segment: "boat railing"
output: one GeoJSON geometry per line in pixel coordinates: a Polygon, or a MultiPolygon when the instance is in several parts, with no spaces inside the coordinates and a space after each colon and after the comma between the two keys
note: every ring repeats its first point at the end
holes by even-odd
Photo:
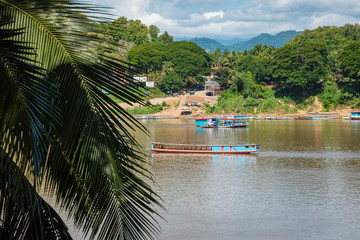
{"type": "MultiPolygon", "coordinates": [[[[175,149],[194,150],[211,150],[212,147],[217,146],[232,146],[230,145],[200,145],[182,144],[171,144],[157,143],[153,143],[153,148],[156,149],[175,149]]],[[[257,144],[246,144],[240,146],[245,146],[245,148],[252,148],[259,147],[259,145],[257,144]]]]}

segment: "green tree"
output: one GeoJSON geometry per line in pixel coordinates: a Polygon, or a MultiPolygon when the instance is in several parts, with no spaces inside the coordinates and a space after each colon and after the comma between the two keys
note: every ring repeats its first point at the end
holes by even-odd
{"type": "Polygon", "coordinates": [[[167,45],[173,43],[173,36],[169,35],[166,31],[158,37],[159,42],[165,45],[167,45]]]}
{"type": "Polygon", "coordinates": [[[146,168],[141,149],[125,126],[131,127],[130,122],[145,131],[144,127],[131,117],[128,113],[100,90],[105,89],[114,96],[128,102],[138,102],[144,105],[139,91],[126,84],[132,79],[128,76],[131,71],[125,67],[121,61],[102,55],[100,62],[98,54],[93,50],[100,47],[103,40],[87,33],[96,31],[96,27],[81,11],[85,12],[93,19],[101,20],[102,9],[74,1],[60,0],[44,0],[30,1],[0,0],[0,84],[2,93],[0,99],[0,239],[71,239],[66,226],[56,212],[38,193],[41,186],[47,186],[55,195],[59,204],[75,221],[77,226],[92,238],[109,239],[152,239],[158,231],[154,219],[155,207],[160,206],[157,196],[143,179],[152,177],[146,168]],[[119,121],[120,113],[123,120],[119,121]]]}
{"type": "Polygon", "coordinates": [[[231,69],[227,68],[218,68],[220,69],[216,69],[214,73],[215,79],[215,81],[219,83],[221,87],[221,88],[225,89],[228,88],[229,84],[229,82],[232,82],[233,72],[231,69]]]}
{"type": "Polygon", "coordinates": [[[210,56],[212,60],[213,67],[221,67],[222,65],[221,66],[222,58],[223,56],[220,48],[217,48],[216,50],[210,53],[210,56]]]}
{"type": "Polygon", "coordinates": [[[127,55],[128,62],[134,65],[138,68],[138,70],[142,72],[149,73],[150,71],[154,71],[161,70],[163,62],[165,57],[165,53],[162,45],[160,45],[152,43],[146,43],[148,44],[143,44],[133,47],[128,53],[128,57],[127,55]]]}
{"type": "Polygon", "coordinates": [[[259,59],[259,58],[249,55],[243,58],[238,62],[238,66],[236,67],[237,71],[242,72],[242,71],[247,72],[247,71],[251,72],[254,76],[255,80],[255,82],[259,83],[264,82],[269,82],[271,78],[270,69],[264,66],[264,65],[259,59]]]}
{"type": "Polygon", "coordinates": [[[319,97],[322,102],[323,108],[326,111],[330,111],[328,110],[333,109],[339,105],[341,101],[343,96],[340,91],[338,91],[337,85],[335,82],[331,81],[327,81],[323,83],[323,90],[319,97]]]}
{"type": "Polygon", "coordinates": [[[179,42],[175,42],[171,44],[167,47],[166,56],[167,61],[171,61],[174,65],[174,70],[181,78],[196,76],[205,72],[209,69],[211,61],[209,54],[205,52],[205,50],[200,47],[192,42],[181,41],[179,42]]]}
{"type": "Polygon", "coordinates": [[[321,79],[325,79],[329,76],[329,71],[327,67],[327,50],[325,44],[315,41],[308,40],[310,41],[300,41],[285,45],[274,52],[272,66],[273,76],[276,81],[284,84],[284,87],[294,92],[302,92],[308,90],[315,90],[321,79]]]}
{"type": "Polygon", "coordinates": [[[139,20],[129,20],[127,28],[128,40],[133,42],[137,45],[144,44],[149,42],[148,29],[148,27],[139,20]]]}
{"type": "Polygon", "coordinates": [[[155,42],[158,41],[158,35],[160,31],[159,28],[153,25],[150,25],[149,28],[149,33],[151,42],[155,42]]]}
{"type": "Polygon", "coordinates": [[[360,43],[356,42],[355,42],[345,47],[343,51],[340,55],[341,66],[343,70],[343,75],[352,79],[356,80],[360,80],[360,43]]]}
{"type": "Polygon", "coordinates": [[[246,72],[248,73],[242,72],[236,72],[235,75],[236,79],[231,87],[230,92],[239,93],[245,97],[255,97],[255,98],[259,97],[262,93],[262,89],[261,85],[255,83],[254,78],[251,72],[246,72]]]}
{"type": "Polygon", "coordinates": [[[185,86],[185,82],[183,80],[178,74],[174,72],[171,72],[165,76],[159,81],[158,85],[162,90],[162,91],[166,92],[170,90],[173,92],[176,92],[183,88],[185,86]]]}
{"type": "Polygon", "coordinates": [[[121,40],[128,40],[128,35],[127,31],[128,21],[126,17],[119,17],[119,18],[110,23],[104,23],[102,28],[103,30],[108,32],[114,39],[117,42],[121,40]]]}

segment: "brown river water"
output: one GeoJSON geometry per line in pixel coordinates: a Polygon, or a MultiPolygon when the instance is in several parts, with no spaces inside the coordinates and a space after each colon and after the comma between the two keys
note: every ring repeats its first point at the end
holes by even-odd
{"type": "MultiPolygon", "coordinates": [[[[360,233],[360,121],[326,120],[250,120],[249,128],[229,129],[210,129],[196,128],[194,120],[167,119],[143,121],[151,133],[151,138],[140,132],[133,133],[145,149],[149,148],[152,141],[174,143],[207,144],[230,144],[255,143],[260,144],[260,153],[248,155],[174,154],[149,153],[151,171],[158,186],[154,186],[156,192],[162,197],[166,211],[159,210],[165,220],[159,220],[161,231],[160,240],[232,240],[236,239],[257,240],[298,240],[311,239],[318,240],[359,239],[360,233]]],[[[70,227],[75,239],[80,239],[81,234],[70,227]]]]}

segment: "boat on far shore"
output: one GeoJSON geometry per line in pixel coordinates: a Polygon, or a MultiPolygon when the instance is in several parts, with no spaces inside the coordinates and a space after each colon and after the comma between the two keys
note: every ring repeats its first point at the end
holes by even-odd
{"type": "Polygon", "coordinates": [[[360,111],[353,111],[355,112],[351,112],[351,114],[349,118],[352,120],[360,120],[360,111]]]}
{"type": "Polygon", "coordinates": [[[321,116],[309,116],[305,118],[307,119],[305,120],[323,120],[338,119],[335,117],[321,116]]]}
{"type": "Polygon", "coordinates": [[[150,116],[141,116],[137,115],[139,116],[134,116],[135,119],[142,120],[148,120],[153,118],[150,116]]]}
{"type": "Polygon", "coordinates": [[[169,117],[153,116],[149,116],[145,115],[143,116],[134,116],[135,119],[142,120],[148,120],[152,119],[150,120],[165,119],[179,119],[179,117],[169,117]]]}
{"type": "Polygon", "coordinates": [[[169,143],[153,142],[151,145],[151,149],[152,151],[168,153],[214,153],[219,154],[217,153],[236,154],[247,154],[254,153],[259,151],[259,144],[230,145],[203,145],[183,144],[169,143]]]}
{"type": "Polygon", "coordinates": [[[316,115],[336,115],[339,113],[335,112],[307,112],[307,114],[316,115]]]}

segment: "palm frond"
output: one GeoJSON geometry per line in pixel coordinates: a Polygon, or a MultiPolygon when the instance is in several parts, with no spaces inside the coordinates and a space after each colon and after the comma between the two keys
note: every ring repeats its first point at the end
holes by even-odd
{"type": "MultiPolygon", "coordinates": [[[[137,102],[144,105],[141,92],[134,87],[132,77],[133,71],[121,61],[94,51],[99,48],[103,54],[111,49],[103,46],[103,40],[87,33],[97,32],[96,23],[102,19],[99,15],[103,9],[73,1],[58,0],[18,1],[8,1],[0,0],[0,20],[11,19],[10,23],[0,25],[0,31],[4,32],[6,43],[19,46],[13,49],[13,55],[18,56],[16,60],[0,57],[0,70],[6,72],[6,77],[0,77],[1,85],[9,89],[9,93],[0,99],[0,116],[7,116],[1,123],[1,147],[5,153],[18,164],[26,174],[32,166],[34,179],[40,171],[44,178],[42,183],[48,185],[55,193],[59,202],[85,231],[93,238],[98,235],[105,238],[137,239],[154,238],[158,232],[156,220],[158,207],[162,207],[156,194],[142,178],[152,178],[147,169],[142,150],[127,129],[139,129],[146,132],[146,129],[117,104],[101,91],[105,89],[117,98],[129,103],[137,102]],[[28,66],[18,69],[20,60],[28,66]],[[19,121],[26,112],[27,119],[19,121]],[[20,124],[21,128],[13,129],[20,124]]],[[[6,192],[0,192],[0,196],[6,198],[6,192]]],[[[11,223],[2,220],[4,226],[11,223]]],[[[38,184],[34,181],[35,190],[38,184]]]]}
{"type": "Polygon", "coordinates": [[[66,226],[60,217],[53,208],[49,205],[37,194],[36,190],[23,174],[21,170],[7,154],[3,150],[0,153],[0,192],[2,193],[0,196],[0,206],[5,206],[0,209],[0,216],[2,216],[2,223],[0,226],[0,239],[72,239],[67,230],[66,226]],[[15,192],[16,187],[18,185],[19,191],[15,192]]]}

